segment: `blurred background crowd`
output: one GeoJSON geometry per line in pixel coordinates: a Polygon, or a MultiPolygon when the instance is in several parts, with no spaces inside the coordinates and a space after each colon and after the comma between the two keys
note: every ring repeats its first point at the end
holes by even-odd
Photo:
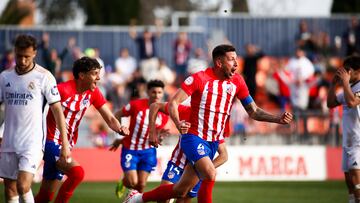
{"type": "MultiPolygon", "coordinates": [[[[337,12],[356,12],[359,6],[355,1],[348,1],[349,8],[345,8],[340,1],[325,0],[325,6],[329,5],[328,13],[317,16],[304,16],[296,6],[317,6],[309,1],[292,1],[292,5],[286,5],[300,13],[289,18],[276,11],[277,7],[265,9],[264,1],[229,0],[225,1],[204,1],[186,0],[174,2],[170,1],[81,1],[10,0],[1,2],[3,8],[0,20],[0,64],[1,72],[15,65],[12,44],[15,36],[20,33],[32,33],[39,41],[36,62],[51,71],[59,82],[72,79],[71,69],[73,61],[85,55],[96,58],[102,66],[99,87],[114,111],[126,105],[131,99],[145,97],[146,82],[153,79],[159,79],[165,82],[166,99],[173,94],[187,76],[212,65],[210,54],[214,46],[223,43],[233,44],[238,50],[238,71],[244,77],[252,96],[259,106],[272,112],[287,110],[295,114],[295,122],[288,126],[281,126],[249,120],[240,102],[235,104],[231,117],[232,134],[230,144],[316,144],[341,145],[341,107],[330,110],[326,107],[327,90],[334,74],[346,56],[360,53],[360,33],[359,16],[353,14],[333,15],[337,12]],[[275,12],[272,16],[259,15],[261,9],[275,12]],[[37,25],[36,19],[40,19],[43,25],[37,25]],[[58,14],[52,9],[56,6],[58,14]],[[101,11],[104,15],[98,16],[101,11]]],[[[79,137],[79,146],[92,146],[105,147],[112,141],[112,134],[96,111],[88,111],[80,129],[89,137],[79,137]]],[[[169,127],[175,135],[176,131],[170,122],[169,127]]],[[[164,143],[171,143],[173,139],[169,138],[164,143]]]]}

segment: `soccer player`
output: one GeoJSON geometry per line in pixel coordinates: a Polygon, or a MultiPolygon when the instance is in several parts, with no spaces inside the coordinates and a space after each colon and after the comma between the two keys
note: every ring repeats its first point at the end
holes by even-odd
{"type": "MultiPolygon", "coordinates": [[[[183,152],[180,147],[180,136],[179,140],[173,151],[170,159],[168,162],[167,167],[162,177],[161,185],[169,184],[173,184],[177,183],[183,174],[184,168],[187,163],[186,156],[183,152]]],[[[155,129],[155,122],[156,116],[159,111],[164,113],[168,115],[168,102],[158,102],[150,105],[149,119],[150,133],[149,137],[149,141],[153,146],[158,147],[159,143],[160,143],[162,138],[158,139],[158,135],[155,129]]],[[[228,156],[224,140],[221,140],[219,146],[218,151],[219,155],[213,160],[213,163],[216,168],[220,166],[226,162],[228,156]]],[[[197,179],[198,182],[195,187],[191,189],[185,197],[176,200],[177,203],[190,203],[192,198],[196,197],[200,184],[199,180],[197,176],[194,177],[194,183],[197,179]]],[[[191,107],[187,105],[180,104],[178,108],[180,121],[181,120],[189,121],[191,111],[191,107]]],[[[226,133],[227,135],[229,129],[227,124],[226,133]]],[[[169,200],[165,201],[168,203],[169,200]]]]}
{"type": "Polygon", "coordinates": [[[330,109],[340,105],[343,105],[342,128],[343,133],[342,154],[342,170],[344,171],[345,179],[348,188],[349,198],[349,203],[360,203],[360,104],[360,56],[350,56],[344,60],[343,67],[339,68],[328,91],[327,105],[330,109]],[[343,93],[336,95],[336,86],[339,85],[343,88],[343,93]]]}
{"type": "Polygon", "coordinates": [[[185,154],[189,162],[186,167],[183,175],[178,183],[171,185],[163,185],[149,192],[142,194],[135,192],[131,192],[125,202],[131,203],[136,202],[163,201],[172,198],[183,197],[187,192],[183,184],[187,178],[195,174],[199,174],[199,177],[202,181],[198,194],[198,202],[205,203],[212,203],[212,191],[215,181],[216,171],[212,161],[219,144],[219,140],[223,139],[225,126],[235,97],[239,99],[247,112],[252,119],[283,124],[287,124],[291,122],[292,118],[292,114],[286,111],[280,115],[274,115],[269,113],[258,107],[250,95],[243,78],[237,72],[237,56],[235,48],[230,45],[219,45],[213,49],[212,55],[214,67],[196,73],[188,77],[184,82],[181,87],[169,101],[169,113],[179,131],[181,132],[181,147],[185,154]],[[190,125],[184,121],[179,119],[178,105],[191,95],[191,110],[190,125]]]}
{"type": "MultiPolygon", "coordinates": [[[[147,83],[147,93],[149,98],[134,100],[115,113],[116,118],[121,119],[121,117],[126,117],[130,116],[130,136],[125,137],[123,140],[115,140],[110,150],[115,151],[121,142],[123,144],[121,154],[121,166],[124,173],[124,177],[117,186],[116,191],[116,195],[121,199],[125,192],[124,187],[131,189],[135,189],[139,191],[144,191],[148,177],[153,170],[157,163],[156,154],[156,149],[149,144],[149,122],[149,105],[154,102],[158,102],[162,100],[164,93],[164,83],[159,80],[152,80],[147,83]]],[[[162,130],[168,121],[168,117],[164,114],[160,113],[157,118],[156,123],[159,133],[167,133],[167,130],[162,130]]]]}
{"type": "MultiPolygon", "coordinates": [[[[99,75],[101,67],[95,58],[83,57],[74,62],[73,67],[73,72],[74,80],[70,80],[59,84],[58,87],[61,98],[61,103],[66,122],[67,130],[67,136],[70,144],[69,149],[73,148],[77,141],[78,135],[78,129],[81,120],[87,109],[92,105],[96,108],[110,128],[120,134],[126,135],[129,133],[127,127],[122,127],[109,108],[106,104],[106,101],[97,86],[97,83],[100,79],[99,75]]],[[[66,181],[62,184],[56,197],[55,202],[68,202],[76,188],[84,178],[84,171],[81,165],[75,159],[62,160],[58,160],[60,150],[62,149],[61,144],[63,140],[59,135],[59,131],[54,121],[54,116],[50,111],[47,117],[47,138],[45,147],[44,162],[44,167],[43,178],[40,190],[35,199],[37,203],[48,202],[52,200],[55,192],[61,183],[64,173],[67,177],[66,181]]]]}
{"type": "Polygon", "coordinates": [[[44,137],[43,126],[43,114],[45,103],[48,103],[51,111],[54,115],[54,120],[59,127],[58,135],[64,138],[62,145],[63,148],[59,154],[59,159],[63,161],[69,158],[70,152],[68,148],[69,144],[66,135],[65,119],[60,104],[60,96],[57,88],[55,79],[49,71],[34,62],[37,51],[36,40],[33,36],[27,35],[18,35],[15,41],[15,56],[16,66],[2,72],[0,76],[0,100],[5,106],[5,126],[3,138],[0,151],[0,177],[4,178],[5,192],[5,202],[12,203],[19,202],[19,198],[22,202],[29,203],[35,202],[31,189],[32,180],[41,161],[43,156],[44,137]]]}

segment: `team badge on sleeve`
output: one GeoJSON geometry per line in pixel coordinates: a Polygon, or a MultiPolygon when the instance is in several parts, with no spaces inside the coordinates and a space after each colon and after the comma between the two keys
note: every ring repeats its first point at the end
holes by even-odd
{"type": "Polygon", "coordinates": [[[194,80],[193,76],[190,76],[183,82],[187,85],[191,85],[192,84],[194,80]]]}
{"type": "Polygon", "coordinates": [[[125,106],[125,110],[128,111],[129,111],[131,107],[130,104],[128,104],[125,106]]]}
{"type": "Polygon", "coordinates": [[[51,94],[54,95],[54,96],[59,94],[57,87],[58,86],[55,86],[51,88],[51,94]]]}

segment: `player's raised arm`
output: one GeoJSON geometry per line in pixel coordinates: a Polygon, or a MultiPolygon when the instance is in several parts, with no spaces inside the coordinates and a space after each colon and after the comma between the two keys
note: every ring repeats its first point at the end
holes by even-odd
{"type": "Polygon", "coordinates": [[[292,120],[293,116],[291,113],[287,112],[285,112],[280,115],[276,115],[269,113],[257,106],[255,102],[252,102],[250,103],[244,107],[249,116],[250,117],[255,120],[259,121],[263,121],[276,123],[283,124],[289,124],[292,120]]]}
{"type": "Polygon", "coordinates": [[[181,134],[186,134],[191,124],[185,121],[180,121],[179,116],[178,108],[179,104],[183,102],[188,96],[184,90],[180,89],[179,89],[174,96],[170,99],[169,104],[169,113],[171,118],[174,122],[177,128],[181,134]]]}

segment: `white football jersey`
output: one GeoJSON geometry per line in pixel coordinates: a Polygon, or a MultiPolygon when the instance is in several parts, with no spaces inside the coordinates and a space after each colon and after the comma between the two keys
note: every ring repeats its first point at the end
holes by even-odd
{"type": "MultiPolygon", "coordinates": [[[[337,98],[338,102],[342,104],[343,108],[342,124],[343,134],[343,146],[346,147],[360,146],[360,105],[357,106],[353,108],[349,108],[346,104],[343,92],[337,96],[337,98]]],[[[360,82],[357,82],[351,86],[352,92],[356,95],[354,96],[360,97],[360,82]]]]}
{"type": "Polygon", "coordinates": [[[0,75],[0,100],[5,106],[5,124],[1,151],[6,152],[22,152],[32,150],[41,150],[46,137],[43,128],[43,114],[45,103],[51,104],[60,101],[60,96],[56,84],[56,80],[50,72],[44,68],[36,64],[33,70],[23,75],[18,75],[15,70],[15,68],[3,71],[0,75]]]}

